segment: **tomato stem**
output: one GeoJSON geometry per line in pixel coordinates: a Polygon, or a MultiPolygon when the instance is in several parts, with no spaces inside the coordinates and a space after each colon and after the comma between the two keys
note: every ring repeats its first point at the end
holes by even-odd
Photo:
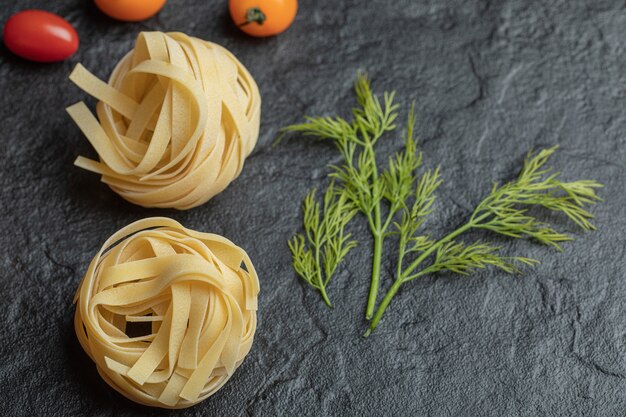
{"type": "Polygon", "coordinates": [[[266,15],[262,12],[260,8],[256,7],[253,7],[246,10],[245,18],[245,22],[238,26],[241,27],[249,24],[255,22],[260,25],[262,25],[266,19],[266,15]]]}

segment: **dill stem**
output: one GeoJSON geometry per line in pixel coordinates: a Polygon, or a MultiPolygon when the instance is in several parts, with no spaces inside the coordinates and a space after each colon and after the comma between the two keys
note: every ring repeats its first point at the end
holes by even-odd
{"type": "Polygon", "coordinates": [[[319,290],[324,301],[328,307],[332,308],[332,305],[328,296],[325,289],[326,285],[323,279],[321,268],[320,259],[320,242],[316,239],[314,246],[315,252],[315,261],[318,266],[317,270],[317,274],[319,285],[319,290]]]}
{"type": "Polygon", "coordinates": [[[395,295],[403,283],[402,279],[396,279],[383,299],[372,320],[370,324],[368,329],[364,335],[364,337],[368,337],[371,333],[377,326],[391,300],[395,295]]]}
{"type": "Polygon", "coordinates": [[[486,213],[476,218],[471,220],[462,226],[440,239],[427,250],[423,252],[421,256],[420,256],[405,269],[401,276],[403,280],[410,276],[411,273],[429,256],[443,245],[453,239],[472,228],[478,226],[482,220],[490,216],[490,213],[486,213]]]}
{"type": "Polygon", "coordinates": [[[406,239],[405,235],[400,237],[399,251],[397,263],[396,275],[396,279],[397,279],[402,276],[402,270],[403,260],[406,253],[406,239]]]}
{"type": "Polygon", "coordinates": [[[380,279],[380,272],[382,255],[383,239],[382,234],[373,232],[374,244],[374,249],[372,265],[372,271],[370,288],[366,310],[366,319],[370,319],[373,315],[377,297],[380,279]]]}
{"type": "Polygon", "coordinates": [[[474,225],[471,221],[462,226],[442,238],[425,251],[414,261],[410,264],[398,278],[402,280],[406,277],[410,275],[421,263],[444,244],[470,229],[474,225]]]}
{"type": "MultiPolygon", "coordinates": [[[[371,278],[370,287],[366,309],[366,319],[368,320],[373,316],[379,287],[381,262],[382,256],[382,251],[384,235],[381,229],[381,219],[380,200],[374,206],[374,219],[370,226],[374,242],[371,278]]],[[[370,155],[373,161],[372,184],[375,184],[379,181],[374,149],[373,148],[373,142],[368,141],[365,149],[370,155]]]]}
{"type": "Polygon", "coordinates": [[[320,286],[320,290],[319,288],[322,297],[327,306],[331,308],[333,307],[328,296],[326,292],[325,286],[320,286]]]}
{"type": "Polygon", "coordinates": [[[369,327],[364,336],[367,337],[374,331],[388,306],[391,300],[395,295],[403,283],[422,274],[419,272],[411,276],[412,272],[433,253],[443,245],[458,236],[479,224],[481,220],[483,220],[489,216],[489,212],[479,217],[468,222],[442,238],[425,251],[402,272],[402,264],[404,251],[400,252],[401,254],[398,260],[397,276],[395,281],[386,294],[373,317],[369,327]]]}

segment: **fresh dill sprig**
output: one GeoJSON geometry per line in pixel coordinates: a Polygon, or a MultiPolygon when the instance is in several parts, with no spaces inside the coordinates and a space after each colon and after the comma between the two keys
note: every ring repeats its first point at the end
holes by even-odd
{"type": "Polygon", "coordinates": [[[285,127],[282,132],[299,132],[305,135],[332,141],[342,153],[343,163],[332,167],[330,175],[334,181],[326,194],[322,220],[312,192],[304,202],[304,218],[306,237],[297,234],[289,243],[296,272],[321,292],[324,299],[330,305],[325,289],[336,267],[356,243],[343,230],[357,210],[367,219],[373,242],[372,273],[365,318],[371,319],[366,336],[376,328],[390,302],[402,285],[423,275],[445,271],[466,275],[492,265],[508,273],[517,273],[521,265],[533,266],[539,262],[531,258],[501,255],[499,247],[482,241],[464,242],[457,238],[470,230],[484,230],[514,238],[528,238],[560,250],[560,244],[573,238],[538,219],[528,210],[533,206],[562,213],[584,230],[595,230],[586,207],[601,200],[594,191],[602,184],[588,180],[562,182],[557,173],[544,166],[557,147],[529,154],[517,179],[502,185],[495,184],[489,195],[478,204],[466,223],[438,240],[419,232],[426,217],[432,212],[437,190],[442,183],[439,167],[417,174],[423,160],[414,138],[415,120],[414,105],[410,107],[403,150],[390,157],[386,168],[380,172],[376,156],[375,144],[387,133],[396,130],[397,106],[393,101],[394,93],[384,93],[382,102],[372,92],[366,75],[359,74],[355,83],[358,107],[353,109],[351,122],[339,117],[306,117],[305,123],[285,127]],[[398,247],[395,280],[375,311],[380,278],[383,243],[391,235],[397,236],[398,247]],[[330,201],[342,201],[339,209],[330,201]],[[341,237],[321,239],[334,233],[341,237]],[[332,249],[328,255],[326,245],[332,249]]]}
{"type": "MultiPolygon", "coordinates": [[[[382,301],[370,324],[367,335],[376,328],[390,301],[404,283],[424,275],[444,270],[465,275],[490,265],[497,267],[508,273],[519,272],[516,264],[537,265],[537,260],[524,257],[505,257],[500,255],[498,247],[480,242],[465,244],[454,239],[472,229],[483,229],[513,238],[530,238],[540,243],[561,250],[560,242],[572,240],[571,236],[558,231],[550,225],[540,221],[527,211],[533,205],[564,214],[583,230],[595,230],[594,225],[589,221],[594,217],[585,207],[602,200],[594,191],[602,185],[595,181],[583,180],[565,183],[559,180],[559,174],[544,166],[557,147],[538,151],[535,155],[529,154],[519,175],[516,179],[501,186],[494,184],[490,194],[477,205],[468,222],[437,241],[416,235],[422,218],[413,219],[406,214],[402,223],[396,226],[400,235],[398,264],[395,281],[382,301]],[[418,256],[405,267],[403,262],[410,240],[418,242],[418,256]],[[419,269],[426,260],[432,260],[430,265],[419,269]]],[[[416,193],[423,198],[431,198],[435,187],[416,193]]],[[[428,178],[432,175],[427,172],[423,178],[428,178]]]]}
{"type": "Polygon", "coordinates": [[[339,265],[351,249],[356,246],[356,241],[351,240],[351,234],[345,232],[345,227],[356,213],[355,208],[342,190],[337,190],[332,182],[324,194],[322,208],[315,198],[316,190],[314,189],[308,194],[303,203],[304,225],[305,234],[296,234],[288,243],[291,252],[294,269],[309,284],[320,291],[322,298],[328,306],[332,306],[326,290],[331,278],[339,265]]]}
{"type": "Polygon", "coordinates": [[[422,161],[416,155],[412,136],[415,117],[410,115],[410,127],[407,137],[407,146],[411,146],[410,151],[391,160],[389,168],[379,175],[376,158],[375,145],[383,135],[396,129],[397,105],[393,103],[394,93],[384,93],[382,104],[377,96],[372,93],[369,80],[365,74],[359,74],[355,83],[355,90],[359,107],[353,109],[353,120],[349,122],[339,117],[307,117],[305,123],[285,127],[282,132],[300,132],[307,136],[333,141],[344,157],[343,165],[333,166],[331,175],[338,183],[351,202],[366,216],[373,240],[373,252],[371,280],[366,315],[368,319],[373,315],[379,286],[383,244],[387,231],[395,215],[404,203],[403,199],[411,188],[412,172],[422,161]],[[386,215],[383,219],[383,200],[390,202],[386,215]]]}

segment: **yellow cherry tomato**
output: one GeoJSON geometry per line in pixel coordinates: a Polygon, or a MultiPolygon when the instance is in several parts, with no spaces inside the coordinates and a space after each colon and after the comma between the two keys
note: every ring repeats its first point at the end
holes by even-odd
{"type": "Polygon", "coordinates": [[[102,12],[115,19],[123,21],[139,21],[147,19],[158,13],[167,0],[95,0],[95,3],[102,12]]]}
{"type": "Polygon", "coordinates": [[[291,25],[295,17],[298,5],[297,0],[229,0],[229,9],[231,17],[236,25],[247,34],[258,37],[264,37],[276,35],[284,31],[291,25]]]}

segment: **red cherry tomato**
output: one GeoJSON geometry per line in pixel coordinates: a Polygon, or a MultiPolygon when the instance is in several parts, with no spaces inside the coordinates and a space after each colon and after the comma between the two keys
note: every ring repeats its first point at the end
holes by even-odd
{"type": "Polygon", "coordinates": [[[78,48],[79,40],[77,32],[65,19],[55,14],[40,10],[25,10],[12,16],[4,26],[3,35],[4,42],[8,49],[17,55],[26,59],[38,62],[54,62],[63,60],[74,54],[78,48]]]}

